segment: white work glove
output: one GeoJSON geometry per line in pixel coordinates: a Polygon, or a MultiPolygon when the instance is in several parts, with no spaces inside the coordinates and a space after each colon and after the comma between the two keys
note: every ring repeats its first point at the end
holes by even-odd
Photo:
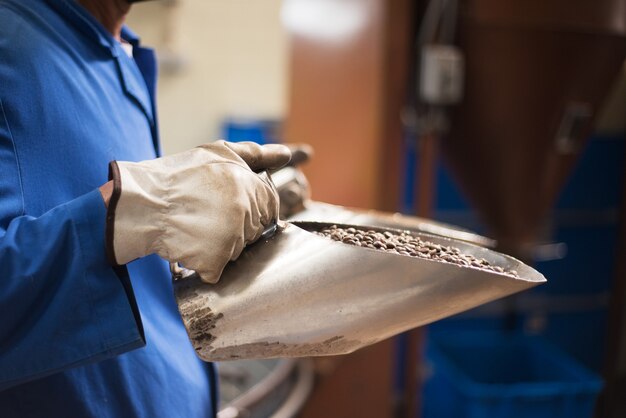
{"type": "Polygon", "coordinates": [[[253,143],[232,143],[217,141],[174,155],[141,162],[111,162],[110,177],[114,183],[114,189],[107,212],[106,246],[110,261],[117,266],[154,252],[170,262],[179,262],[186,268],[195,270],[204,282],[217,283],[226,263],[237,258],[245,246],[259,238],[265,227],[277,219],[279,208],[278,196],[275,188],[254,172],[278,168],[288,162],[291,155],[289,149],[281,145],[260,145],[253,143]]]}

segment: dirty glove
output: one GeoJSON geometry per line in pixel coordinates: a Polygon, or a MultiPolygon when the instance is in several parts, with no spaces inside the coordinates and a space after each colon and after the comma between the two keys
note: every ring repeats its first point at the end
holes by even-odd
{"type": "Polygon", "coordinates": [[[290,151],[282,145],[259,146],[253,143],[232,143],[217,141],[174,155],[136,163],[115,161],[110,164],[110,176],[114,184],[114,190],[108,207],[106,239],[108,257],[113,264],[121,265],[143,256],[154,253],[172,262],[178,261],[186,268],[195,270],[205,282],[216,283],[228,261],[236,259],[246,244],[253,242],[262,234],[264,227],[277,219],[279,202],[275,188],[254,172],[278,167],[290,160],[290,151]]]}

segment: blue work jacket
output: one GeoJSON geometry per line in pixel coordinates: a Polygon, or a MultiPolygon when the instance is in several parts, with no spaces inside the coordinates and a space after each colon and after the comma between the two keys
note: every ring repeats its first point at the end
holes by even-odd
{"type": "Polygon", "coordinates": [[[107,165],[110,160],[134,161],[155,158],[159,152],[154,97],[156,67],[153,51],[140,47],[137,38],[125,28],[122,36],[135,47],[132,59],[86,10],[71,0],[0,0],[0,417],[214,417],[216,406],[216,378],[212,365],[201,362],[194,353],[177,310],[167,263],[153,254],[116,270],[107,262],[104,248],[105,206],[97,188],[108,180],[107,165]]]}

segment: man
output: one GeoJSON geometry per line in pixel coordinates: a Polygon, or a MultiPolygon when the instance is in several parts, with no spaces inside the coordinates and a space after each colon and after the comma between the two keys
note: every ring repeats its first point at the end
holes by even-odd
{"type": "Polygon", "coordinates": [[[139,46],[138,38],[122,26],[130,5],[123,0],[0,0],[0,279],[3,283],[0,292],[0,417],[209,417],[217,414],[216,378],[213,366],[197,359],[189,342],[174,302],[167,259],[196,270],[206,282],[216,282],[228,260],[236,258],[246,244],[255,240],[278,213],[276,191],[254,172],[277,167],[289,161],[289,151],[284,147],[219,142],[160,159],[154,102],[155,62],[152,52],[139,46]]]}

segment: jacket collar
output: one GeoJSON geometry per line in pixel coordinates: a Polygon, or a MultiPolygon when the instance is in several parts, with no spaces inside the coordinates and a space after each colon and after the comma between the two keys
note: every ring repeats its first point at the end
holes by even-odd
{"type": "Polygon", "coordinates": [[[116,46],[116,41],[113,37],[90,13],[74,0],[46,0],[48,4],[66,19],[66,21],[78,30],[85,36],[109,52],[115,58],[120,52],[116,46]]]}
{"type": "MultiPolygon", "coordinates": [[[[68,22],[94,43],[105,50],[107,54],[117,61],[121,81],[125,92],[135,100],[148,118],[153,126],[155,122],[153,111],[153,106],[142,75],[135,64],[130,62],[118,41],[85,9],[74,0],[46,0],[48,4],[64,17],[68,22]]],[[[123,26],[121,36],[135,48],[139,48],[140,38],[128,28],[123,26]]]]}
{"type": "MultiPolygon", "coordinates": [[[[90,39],[94,41],[102,47],[110,51],[112,56],[117,57],[120,53],[117,42],[105,28],[88,12],[79,4],[74,0],[46,0],[54,9],[67,19],[68,22],[90,39]]],[[[123,25],[120,37],[135,47],[139,47],[140,43],[140,37],[125,25],[123,25]]]]}

